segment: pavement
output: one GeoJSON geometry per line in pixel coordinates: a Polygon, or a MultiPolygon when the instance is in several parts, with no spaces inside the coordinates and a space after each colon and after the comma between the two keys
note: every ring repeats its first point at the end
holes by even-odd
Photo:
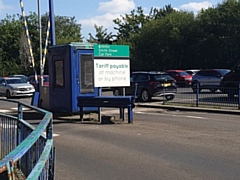
{"type": "Polygon", "coordinates": [[[216,113],[231,114],[235,114],[240,115],[240,110],[236,109],[237,110],[229,109],[225,109],[206,107],[198,107],[179,105],[165,105],[157,103],[136,103],[136,107],[154,108],[166,109],[171,110],[191,111],[206,112],[216,113]]]}

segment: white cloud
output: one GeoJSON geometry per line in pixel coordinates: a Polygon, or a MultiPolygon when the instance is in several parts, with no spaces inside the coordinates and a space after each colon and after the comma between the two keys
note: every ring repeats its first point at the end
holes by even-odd
{"type": "Polygon", "coordinates": [[[96,24],[98,26],[103,26],[103,29],[107,29],[107,32],[114,32],[115,30],[113,28],[115,24],[113,23],[113,19],[120,17],[120,14],[114,14],[106,13],[106,14],[98,16],[96,16],[90,19],[80,20],[80,24],[82,25],[82,32],[84,37],[86,38],[88,37],[88,33],[95,35],[96,32],[94,28],[94,24],[96,24]]]}
{"type": "Polygon", "coordinates": [[[0,0],[0,14],[3,15],[5,14],[10,10],[14,9],[12,6],[6,5],[1,1],[3,0],[0,0]]]}
{"type": "Polygon", "coordinates": [[[113,19],[118,18],[116,17],[120,17],[120,14],[116,14],[106,13],[106,14],[93,17],[89,19],[86,19],[80,20],[80,24],[81,22],[82,26],[86,26],[93,27],[95,23],[98,26],[104,26],[102,27],[106,28],[110,27],[113,23],[113,19]]]}
{"type": "Polygon", "coordinates": [[[200,11],[202,9],[206,9],[212,6],[212,3],[207,1],[203,1],[205,2],[198,2],[200,3],[195,2],[191,2],[187,4],[184,4],[179,7],[179,9],[191,11],[196,12],[200,11]]]}
{"type": "MultiPolygon", "coordinates": [[[[133,0],[111,0],[107,2],[100,2],[99,5],[98,9],[99,15],[92,17],[89,19],[81,19],[78,21],[82,26],[82,30],[83,32],[87,29],[89,33],[95,34],[94,24],[96,24],[98,26],[103,26],[104,29],[108,29],[108,32],[112,32],[114,31],[113,27],[114,25],[113,20],[120,17],[120,15],[128,14],[131,10],[135,9],[135,5],[136,6],[133,0]],[[102,11],[102,15],[101,13],[102,11]]],[[[83,36],[87,36],[85,35],[83,34],[83,36]]]]}
{"type": "Polygon", "coordinates": [[[117,13],[124,13],[129,12],[135,8],[135,2],[134,4],[133,0],[112,0],[108,2],[101,2],[100,1],[98,10],[104,12],[116,14],[117,13]]]}

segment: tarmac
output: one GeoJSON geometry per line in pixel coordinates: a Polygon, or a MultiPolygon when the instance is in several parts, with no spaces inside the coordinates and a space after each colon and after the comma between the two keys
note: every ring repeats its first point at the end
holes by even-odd
{"type": "MultiPolygon", "coordinates": [[[[160,111],[186,111],[191,112],[214,113],[224,114],[235,115],[240,115],[240,110],[236,109],[237,110],[227,109],[220,109],[205,107],[192,107],[181,105],[163,105],[159,103],[152,103],[154,102],[148,103],[137,103],[139,102],[135,103],[135,107],[132,112],[137,111],[149,111],[147,110],[148,108],[150,112],[154,109],[158,109],[160,111]]],[[[77,122],[80,123],[91,123],[110,124],[118,124],[127,123],[127,120],[123,121],[120,119],[119,114],[119,110],[118,108],[115,108],[111,109],[104,109],[101,113],[101,122],[99,122],[98,115],[97,113],[84,114],[83,121],[80,121],[80,115],[78,114],[66,116],[62,116],[60,115],[55,117],[54,120],[56,121],[60,120],[61,121],[65,120],[66,121],[71,121],[75,123],[77,122]]],[[[133,122],[134,124],[134,119],[133,122]]]]}

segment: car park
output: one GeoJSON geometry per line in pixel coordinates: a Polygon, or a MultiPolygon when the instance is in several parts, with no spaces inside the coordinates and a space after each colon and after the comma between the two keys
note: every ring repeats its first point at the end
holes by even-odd
{"type": "Polygon", "coordinates": [[[196,90],[199,89],[199,92],[204,89],[208,89],[212,92],[215,92],[220,89],[220,83],[224,75],[231,71],[228,69],[206,69],[197,72],[196,75],[193,76],[192,81],[192,89],[194,93],[198,91],[196,90]]]}
{"type": "MultiPolygon", "coordinates": [[[[135,89],[136,88],[137,88],[136,95],[141,101],[145,102],[149,101],[154,97],[163,97],[167,100],[171,100],[174,98],[177,91],[176,85],[176,81],[170,76],[167,73],[163,72],[147,72],[143,71],[145,72],[135,72],[131,73],[130,80],[130,87],[124,87],[125,89],[125,94],[128,95],[134,95],[135,89]]],[[[123,95],[123,87],[113,87],[113,95],[117,96],[119,95],[123,95]]]]}
{"type": "Polygon", "coordinates": [[[178,86],[184,87],[188,86],[187,87],[191,85],[192,79],[192,75],[188,74],[185,70],[167,70],[166,72],[172,77],[175,79],[178,86]]]}
{"type": "Polygon", "coordinates": [[[0,94],[4,96],[6,96],[6,98],[16,97],[23,96],[32,96],[35,91],[35,88],[30,84],[23,80],[19,78],[11,77],[7,77],[9,78],[1,78],[0,81],[0,94]]]}

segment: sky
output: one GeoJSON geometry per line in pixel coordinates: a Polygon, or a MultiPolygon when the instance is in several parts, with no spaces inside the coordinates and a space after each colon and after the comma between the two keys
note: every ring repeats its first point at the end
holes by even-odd
{"type": "MultiPolygon", "coordinates": [[[[151,8],[162,8],[170,4],[174,8],[181,10],[185,10],[190,11],[197,13],[203,8],[213,7],[222,2],[222,0],[53,0],[53,10],[55,15],[72,17],[74,16],[77,22],[77,23],[81,24],[82,29],[81,33],[85,39],[89,37],[89,33],[95,34],[94,23],[98,26],[103,26],[104,29],[107,29],[107,32],[114,32],[114,26],[113,19],[119,18],[121,14],[122,15],[128,14],[134,9],[141,6],[145,13],[148,14],[151,8]]],[[[20,0],[0,0],[0,19],[6,18],[6,15],[21,14],[20,0]]],[[[49,11],[49,0],[23,0],[25,14],[27,15],[31,12],[35,12],[38,13],[38,7],[40,10],[40,14],[44,14],[49,11]]]]}

